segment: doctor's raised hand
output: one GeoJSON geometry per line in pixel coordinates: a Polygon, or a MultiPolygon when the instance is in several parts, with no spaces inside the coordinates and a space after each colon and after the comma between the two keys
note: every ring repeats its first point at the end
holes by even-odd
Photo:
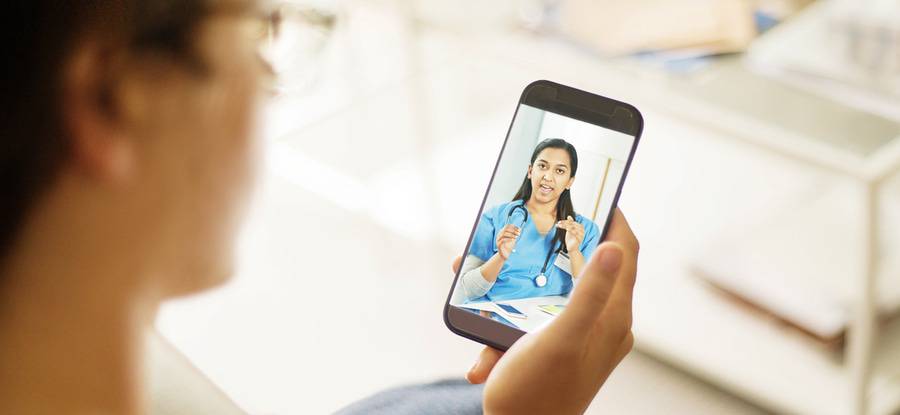
{"type": "Polygon", "coordinates": [[[591,257],[577,281],[566,309],[549,324],[520,338],[505,354],[491,348],[485,348],[466,378],[473,383],[486,383],[483,400],[485,414],[578,414],[585,410],[610,374],[632,348],[632,296],[635,280],[639,245],[622,213],[616,210],[606,239],[591,257]]]}
{"type": "Polygon", "coordinates": [[[580,253],[580,247],[585,235],[585,227],[572,218],[572,216],[568,216],[567,219],[557,222],[556,227],[566,230],[565,239],[566,249],[571,255],[577,251],[580,253]]]}
{"type": "Polygon", "coordinates": [[[509,259],[509,257],[513,251],[518,237],[521,233],[521,229],[514,225],[508,224],[502,228],[496,240],[499,254],[504,261],[509,259]]]}

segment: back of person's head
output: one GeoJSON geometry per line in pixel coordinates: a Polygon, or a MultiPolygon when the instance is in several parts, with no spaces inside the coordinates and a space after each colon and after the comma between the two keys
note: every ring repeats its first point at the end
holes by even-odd
{"type": "Polygon", "coordinates": [[[122,235],[106,232],[112,248],[144,249],[147,258],[173,264],[165,271],[194,272],[212,267],[208,264],[189,264],[181,257],[208,258],[226,256],[224,247],[232,221],[230,205],[242,197],[230,187],[243,187],[247,138],[254,99],[258,86],[252,83],[258,71],[252,41],[243,42],[242,22],[255,2],[239,0],[14,0],[3,14],[7,43],[0,107],[0,184],[3,191],[0,214],[0,265],[5,264],[39,210],[55,210],[57,223],[73,225],[59,230],[74,235],[93,231],[88,226],[91,214],[107,216],[91,225],[119,227],[122,235]],[[64,207],[83,220],[79,228],[58,214],[64,207]]]}
{"type": "Polygon", "coordinates": [[[190,38],[197,24],[209,11],[209,5],[204,0],[100,0],[80,1],[58,0],[14,0],[4,13],[4,26],[7,33],[5,68],[0,97],[0,184],[4,200],[0,204],[0,251],[5,252],[15,237],[30,206],[54,178],[70,149],[61,109],[64,83],[62,70],[75,47],[88,38],[102,42],[110,57],[122,50],[167,54],[179,59],[190,59],[190,38]]]}

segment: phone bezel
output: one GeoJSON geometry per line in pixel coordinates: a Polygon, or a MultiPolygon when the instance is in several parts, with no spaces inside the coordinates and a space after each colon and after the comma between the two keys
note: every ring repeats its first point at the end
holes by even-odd
{"type": "MultiPolygon", "coordinates": [[[[644,124],[642,115],[633,105],[546,80],[538,80],[526,86],[519,100],[481,204],[463,253],[463,259],[468,252],[482,212],[495,177],[519,109],[520,103],[634,136],[634,140],[620,181],[617,187],[610,210],[607,214],[600,241],[605,240],[613,211],[616,207],[639,142],[644,124]]],[[[505,351],[526,332],[449,304],[461,274],[457,271],[443,309],[443,319],[449,330],[458,335],[500,350],[505,351]]]]}

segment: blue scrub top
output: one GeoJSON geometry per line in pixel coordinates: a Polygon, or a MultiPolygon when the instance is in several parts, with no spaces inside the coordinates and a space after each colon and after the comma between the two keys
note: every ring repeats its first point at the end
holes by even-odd
{"type": "MultiPolygon", "coordinates": [[[[534,278],[539,275],[550,250],[560,246],[551,247],[556,231],[555,226],[543,236],[539,233],[530,215],[522,226],[521,233],[516,243],[515,250],[505,262],[501,269],[496,281],[486,295],[470,301],[499,301],[553,295],[567,295],[572,289],[572,277],[565,271],[554,265],[557,254],[551,256],[545,273],[549,282],[543,287],[538,287],[534,282],[534,278]]],[[[498,251],[496,244],[498,233],[509,223],[516,225],[522,220],[514,214],[511,222],[509,213],[516,205],[524,205],[524,201],[518,200],[498,205],[484,212],[477,227],[468,253],[486,261],[498,251]]],[[[587,218],[576,214],[574,219],[585,227],[585,236],[579,248],[586,261],[599,244],[600,232],[597,225],[587,218]]]]}

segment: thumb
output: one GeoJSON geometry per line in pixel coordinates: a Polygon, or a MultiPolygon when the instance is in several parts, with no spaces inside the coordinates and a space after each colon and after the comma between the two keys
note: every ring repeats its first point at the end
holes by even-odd
{"type": "Polygon", "coordinates": [[[571,295],[570,300],[564,312],[559,316],[559,320],[565,320],[566,324],[585,325],[592,325],[603,310],[608,300],[613,288],[623,261],[623,251],[620,245],[614,242],[606,242],[601,244],[577,280],[576,286],[571,295]]]}

